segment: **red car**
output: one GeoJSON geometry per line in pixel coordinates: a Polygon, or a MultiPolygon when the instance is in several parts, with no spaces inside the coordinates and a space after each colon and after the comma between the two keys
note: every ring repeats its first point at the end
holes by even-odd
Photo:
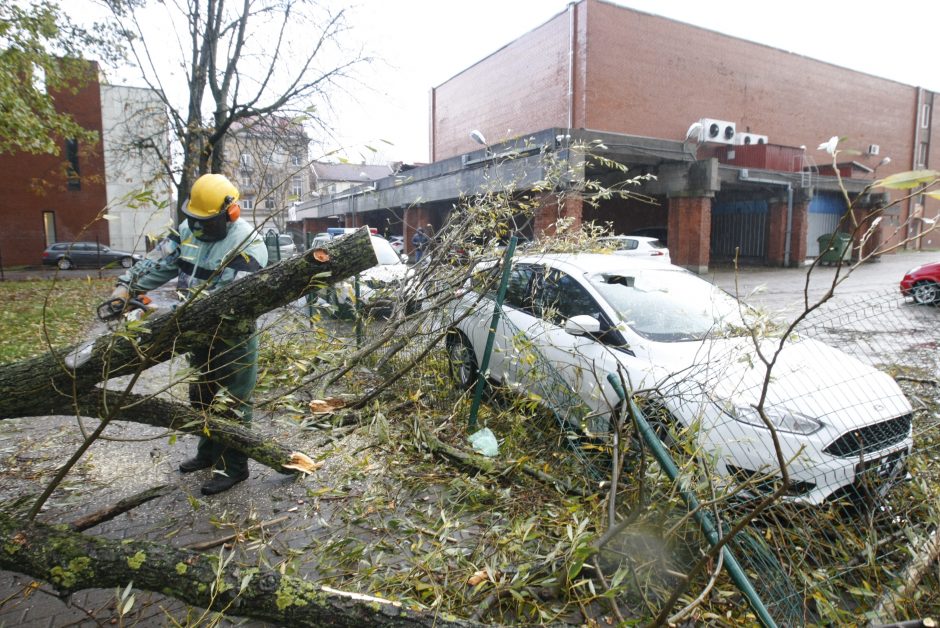
{"type": "Polygon", "coordinates": [[[940,261],[916,267],[907,272],[900,283],[900,288],[903,295],[912,297],[916,303],[926,305],[934,304],[940,302],[940,261]]]}

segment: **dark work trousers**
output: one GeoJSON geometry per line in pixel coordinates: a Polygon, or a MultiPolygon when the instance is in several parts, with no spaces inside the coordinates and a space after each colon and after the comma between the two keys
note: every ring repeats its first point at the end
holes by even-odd
{"type": "MultiPolygon", "coordinates": [[[[250,425],[252,417],[251,397],[257,380],[258,338],[256,334],[225,340],[216,338],[209,347],[195,350],[190,354],[189,364],[198,371],[198,380],[188,386],[191,406],[198,411],[207,411],[218,393],[224,393],[224,397],[219,399],[227,405],[213,409],[218,415],[243,423],[246,427],[250,425]]],[[[196,458],[211,462],[214,468],[233,477],[241,474],[247,470],[247,457],[244,453],[226,448],[210,436],[200,436],[196,458]]]]}

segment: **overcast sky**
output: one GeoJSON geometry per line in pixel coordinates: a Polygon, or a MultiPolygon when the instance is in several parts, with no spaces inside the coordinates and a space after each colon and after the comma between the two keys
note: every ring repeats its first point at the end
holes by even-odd
{"type": "MultiPolygon", "coordinates": [[[[359,48],[378,59],[361,73],[359,84],[347,95],[334,98],[336,116],[332,125],[350,160],[424,162],[428,160],[429,90],[568,8],[568,0],[319,0],[347,9],[350,31],[344,35],[350,48],[359,48]],[[378,156],[362,148],[364,144],[382,149],[378,156]]],[[[612,0],[616,3],[864,72],[940,92],[936,31],[940,28],[940,3],[936,0],[896,0],[880,3],[839,0],[791,0],[785,3],[762,0],[612,0]]],[[[77,11],[89,0],[60,0],[65,8],[77,11]]]]}
{"type": "MultiPolygon", "coordinates": [[[[354,35],[384,60],[370,68],[370,81],[376,92],[362,91],[355,102],[341,103],[345,112],[336,128],[351,149],[349,158],[357,159],[356,146],[384,139],[395,143],[382,151],[387,158],[417,163],[428,159],[428,114],[429,90],[567,8],[567,0],[361,0],[349,9],[354,35]]],[[[755,0],[615,0],[619,4],[901,82],[940,91],[940,68],[936,34],[940,24],[940,3],[935,0],[895,0],[881,3],[835,0],[772,2],[755,0]]]]}

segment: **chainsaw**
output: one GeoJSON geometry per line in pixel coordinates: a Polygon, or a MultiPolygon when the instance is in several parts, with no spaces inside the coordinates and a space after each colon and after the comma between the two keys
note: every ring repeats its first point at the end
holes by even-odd
{"type": "MultiPolygon", "coordinates": [[[[97,309],[97,316],[99,320],[108,324],[108,328],[113,331],[119,324],[114,321],[128,322],[141,319],[155,308],[151,304],[151,299],[144,295],[128,299],[113,298],[100,304],[97,309]]],[[[63,361],[67,368],[74,370],[88,361],[93,352],[94,346],[99,338],[95,337],[74,347],[71,351],[64,356],[63,361]]]]}
{"type": "Polygon", "coordinates": [[[135,320],[139,319],[151,309],[152,300],[144,294],[138,297],[128,299],[114,298],[100,304],[97,309],[97,317],[104,322],[111,322],[123,317],[126,320],[135,320]]]}

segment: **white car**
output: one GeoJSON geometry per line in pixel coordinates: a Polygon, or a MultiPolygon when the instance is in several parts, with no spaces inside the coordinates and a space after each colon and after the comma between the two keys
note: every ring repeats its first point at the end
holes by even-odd
{"type": "MultiPolygon", "coordinates": [[[[611,414],[621,401],[606,376],[614,372],[626,382],[628,390],[647,399],[647,408],[665,408],[666,420],[690,431],[706,458],[714,461],[719,477],[750,480],[751,495],[770,489],[780,474],[771,431],[756,410],[766,370],[744,325],[755,313],[714,285],[679,267],[646,260],[607,254],[525,256],[515,259],[487,373],[489,378],[562,409],[566,398],[576,400],[581,408],[567,410],[566,420],[588,436],[608,432],[611,414]]],[[[814,505],[859,488],[864,469],[872,473],[884,489],[906,475],[905,461],[912,448],[912,407],[892,377],[813,339],[788,339],[774,366],[764,406],[765,416],[773,425],[791,479],[789,498],[814,505]]],[[[461,385],[470,387],[476,380],[493,315],[492,291],[484,296],[468,288],[451,314],[447,346],[453,372],[461,385]]],[[[760,341],[764,356],[772,356],[779,338],[760,341]]]]}
{"type": "Polygon", "coordinates": [[[671,260],[669,250],[659,239],[653,237],[621,235],[600,237],[597,241],[600,246],[611,249],[613,254],[634,257],[646,257],[669,264],[671,260]]]}
{"type": "MultiPolygon", "coordinates": [[[[328,289],[323,298],[338,309],[341,314],[350,314],[357,301],[356,292],[356,280],[359,286],[358,302],[362,308],[370,312],[389,313],[397,300],[402,297],[402,292],[413,270],[404,262],[403,256],[396,252],[388,241],[381,237],[372,235],[371,240],[378,264],[358,274],[356,279],[351,279],[334,284],[332,290],[328,289]]],[[[316,238],[313,246],[318,246],[316,238]]]]}

